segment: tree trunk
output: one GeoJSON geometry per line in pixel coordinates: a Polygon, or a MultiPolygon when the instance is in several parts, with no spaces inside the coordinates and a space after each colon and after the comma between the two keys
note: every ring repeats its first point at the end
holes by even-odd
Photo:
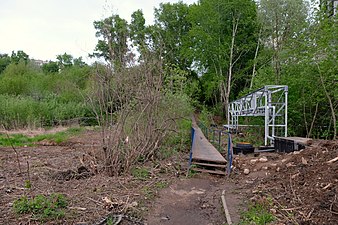
{"type": "Polygon", "coordinates": [[[323,87],[325,94],[329,102],[331,112],[333,123],[333,127],[334,131],[333,140],[336,140],[337,134],[337,122],[336,118],[335,111],[332,101],[332,100],[328,92],[327,91],[326,86],[325,86],[321,71],[319,65],[317,64],[318,69],[321,83],[323,87]]]}
{"type": "Polygon", "coordinates": [[[238,19],[233,18],[233,23],[232,36],[230,50],[229,64],[228,75],[227,83],[224,96],[225,96],[225,100],[224,104],[226,115],[227,115],[229,103],[229,99],[231,90],[231,86],[232,76],[233,71],[232,71],[234,64],[234,53],[235,39],[237,31],[239,19],[237,18],[238,19]]]}
{"type": "Polygon", "coordinates": [[[318,110],[318,107],[319,103],[317,102],[314,115],[312,120],[310,128],[308,132],[307,137],[310,138],[311,136],[312,130],[314,126],[314,122],[315,122],[318,110]]]}
{"type": "Polygon", "coordinates": [[[260,37],[262,32],[262,28],[260,28],[259,34],[257,42],[256,51],[255,49],[254,63],[253,67],[252,76],[250,84],[250,89],[252,89],[254,78],[256,74],[256,73],[257,57],[259,49],[260,43],[260,37]]]}

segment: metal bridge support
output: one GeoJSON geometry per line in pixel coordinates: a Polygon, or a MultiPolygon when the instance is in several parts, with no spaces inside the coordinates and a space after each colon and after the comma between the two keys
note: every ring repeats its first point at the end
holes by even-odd
{"type": "Polygon", "coordinates": [[[282,85],[268,85],[255,91],[250,93],[243,97],[237,100],[230,103],[228,109],[228,129],[237,129],[241,126],[249,126],[247,125],[239,125],[239,117],[253,116],[258,117],[256,116],[264,117],[265,139],[265,145],[274,145],[274,137],[279,136],[283,136],[287,137],[287,106],[288,90],[288,86],[282,85]]]}

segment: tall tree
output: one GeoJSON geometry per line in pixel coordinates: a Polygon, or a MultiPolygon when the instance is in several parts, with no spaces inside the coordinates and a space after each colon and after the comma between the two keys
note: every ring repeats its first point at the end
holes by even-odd
{"type": "Polygon", "coordinates": [[[46,74],[51,73],[55,73],[59,72],[59,64],[57,62],[49,61],[49,62],[42,65],[42,71],[46,74]]]}
{"type": "Polygon", "coordinates": [[[263,41],[265,46],[272,50],[272,57],[271,64],[274,71],[275,77],[275,83],[280,85],[281,81],[281,77],[282,63],[286,59],[282,57],[286,55],[284,50],[291,46],[293,42],[301,33],[307,25],[306,20],[308,14],[308,10],[307,3],[303,0],[259,0],[259,15],[262,21],[263,35],[265,38],[263,41]]]}
{"type": "Polygon", "coordinates": [[[63,54],[57,55],[57,57],[56,57],[58,61],[57,63],[58,63],[60,69],[61,69],[72,66],[73,64],[73,56],[69,54],[65,53],[63,54]]]}
{"type": "Polygon", "coordinates": [[[156,40],[158,47],[162,51],[165,62],[168,65],[176,65],[183,69],[190,68],[191,64],[190,60],[182,55],[182,49],[183,43],[191,27],[191,23],[188,19],[189,7],[188,5],[182,2],[176,3],[161,3],[159,8],[155,8],[155,29],[157,36],[155,37],[159,40],[156,40]]]}
{"type": "Polygon", "coordinates": [[[137,49],[140,53],[142,55],[146,48],[146,40],[147,28],[145,24],[145,19],[142,10],[138,10],[134,12],[133,12],[131,16],[131,22],[129,26],[130,32],[130,37],[132,41],[134,46],[138,48],[137,49]]]}
{"type": "Polygon", "coordinates": [[[25,51],[20,50],[16,52],[14,51],[12,51],[11,60],[12,63],[14,63],[18,64],[21,60],[25,62],[26,63],[27,63],[29,59],[29,55],[24,52],[25,51]]]}
{"type": "Polygon", "coordinates": [[[232,90],[241,89],[246,84],[242,80],[244,76],[249,76],[245,71],[248,66],[248,61],[253,58],[255,48],[257,29],[257,16],[255,3],[251,0],[231,0],[227,1],[215,0],[202,0],[197,4],[191,6],[190,19],[192,23],[192,27],[189,32],[188,42],[185,51],[186,56],[192,58],[195,64],[207,79],[205,84],[209,86],[210,93],[209,96],[215,96],[216,101],[220,99],[226,112],[232,90]]]}
{"type": "Polygon", "coordinates": [[[0,74],[2,73],[11,62],[11,58],[6,54],[0,54],[0,74]]]}
{"type": "Polygon", "coordinates": [[[83,60],[83,58],[81,57],[77,58],[74,58],[73,61],[73,65],[76,66],[83,67],[87,65],[83,60]]]}
{"type": "Polygon", "coordinates": [[[127,42],[129,34],[128,24],[126,20],[122,19],[119,15],[113,15],[109,17],[100,21],[95,21],[94,26],[96,30],[96,35],[99,39],[94,51],[93,56],[99,57],[103,57],[106,61],[111,63],[114,67],[116,69],[123,67],[125,67],[127,60],[128,45],[127,42]]]}

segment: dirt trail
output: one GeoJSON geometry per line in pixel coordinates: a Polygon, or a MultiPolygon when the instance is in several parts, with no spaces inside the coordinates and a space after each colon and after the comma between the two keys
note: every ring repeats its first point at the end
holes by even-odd
{"type": "Polygon", "coordinates": [[[223,190],[226,190],[226,199],[230,212],[232,220],[235,222],[239,222],[239,214],[238,210],[242,201],[237,193],[239,191],[234,184],[227,181],[225,177],[215,177],[206,174],[200,176],[197,178],[181,179],[176,182],[167,188],[162,190],[159,195],[159,198],[155,201],[153,206],[150,210],[150,214],[147,219],[149,225],[163,224],[164,225],[176,225],[181,224],[190,225],[194,225],[198,224],[203,225],[217,225],[226,223],[225,217],[221,202],[221,194],[223,190]]]}
{"type": "MultiPolygon", "coordinates": [[[[94,224],[101,218],[113,212],[122,213],[143,219],[147,224],[184,224],[219,225],[224,224],[225,218],[220,199],[222,191],[226,190],[226,196],[233,220],[238,222],[238,215],[237,206],[241,203],[235,184],[223,176],[214,176],[207,174],[197,174],[192,178],[185,178],[186,153],[181,153],[154,165],[141,165],[149,169],[151,176],[145,180],[130,176],[114,177],[109,177],[100,172],[100,168],[96,166],[96,157],[101,152],[99,131],[87,131],[81,135],[73,138],[66,143],[58,146],[38,145],[34,147],[17,147],[19,155],[22,173],[19,172],[14,151],[10,147],[0,148],[0,224],[94,224]],[[58,220],[50,220],[40,223],[31,215],[16,215],[12,208],[13,202],[21,196],[26,195],[32,198],[38,194],[48,195],[52,193],[62,193],[67,197],[69,203],[65,218],[58,220]],[[25,182],[28,178],[27,170],[29,165],[30,179],[33,187],[29,189],[25,188],[25,182]],[[157,187],[164,183],[168,183],[169,187],[162,189],[157,187]],[[108,199],[113,202],[109,205],[104,199],[108,199]],[[84,172],[79,170],[81,168],[85,168],[84,172]]],[[[124,225],[129,221],[122,221],[124,225]]]]}

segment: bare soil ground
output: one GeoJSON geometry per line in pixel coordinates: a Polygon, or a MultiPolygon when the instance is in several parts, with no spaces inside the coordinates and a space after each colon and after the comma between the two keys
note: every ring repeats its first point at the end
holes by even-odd
{"type": "Polygon", "coordinates": [[[315,141],[313,145],[308,147],[303,150],[287,154],[265,153],[255,157],[254,155],[242,156],[236,157],[235,162],[235,172],[238,179],[246,179],[247,189],[251,186],[252,192],[248,196],[254,201],[260,201],[268,199],[272,201],[271,211],[276,215],[280,223],[285,224],[338,224],[338,161],[330,162],[329,161],[338,157],[338,141],[315,141]],[[250,173],[243,176],[244,169],[249,169],[250,173]],[[268,160],[259,160],[264,157],[268,160]]]}
{"type": "MultiPolygon", "coordinates": [[[[233,184],[229,183],[222,177],[217,177],[199,173],[192,178],[186,178],[187,153],[179,153],[166,160],[158,161],[144,165],[150,172],[150,177],[142,179],[128,175],[120,177],[110,177],[101,172],[95,156],[101,152],[100,145],[100,132],[88,130],[81,135],[59,145],[42,141],[36,147],[21,147],[16,149],[19,154],[21,173],[18,166],[15,153],[11,147],[0,148],[0,224],[96,224],[109,213],[126,214],[137,218],[141,218],[144,223],[150,224],[197,224],[219,224],[223,224],[225,220],[220,203],[220,193],[225,188],[228,192],[227,199],[237,205],[242,201],[230,191],[233,184]],[[18,215],[13,212],[12,205],[15,200],[24,195],[31,197],[41,194],[48,195],[52,193],[62,193],[70,200],[64,219],[41,221],[29,215],[18,215]],[[31,180],[32,188],[25,188],[25,180],[31,180]]],[[[231,212],[234,217],[238,219],[238,213],[235,208],[231,212]]],[[[129,220],[125,219],[122,224],[134,224],[129,220]]]]}
{"type": "MultiPolygon", "coordinates": [[[[14,151],[10,148],[0,148],[0,224],[96,224],[103,217],[112,212],[122,213],[142,219],[143,224],[187,225],[191,224],[212,225],[221,225],[226,223],[220,198],[222,191],[226,190],[226,198],[232,220],[238,223],[240,212],[247,207],[248,201],[260,201],[267,199],[272,202],[271,211],[278,219],[277,224],[338,224],[338,200],[337,196],[338,188],[338,162],[326,163],[330,160],[338,156],[338,141],[317,141],[311,146],[300,152],[287,154],[265,153],[236,156],[234,160],[234,169],[231,177],[198,174],[186,179],[187,153],[179,153],[166,160],[149,163],[142,166],[149,167],[150,177],[143,179],[127,175],[119,177],[109,177],[102,173],[95,156],[100,153],[100,135],[98,131],[88,130],[77,137],[71,138],[68,142],[58,146],[50,146],[46,142],[34,147],[18,148],[21,172],[18,167],[14,151]],[[12,206],[14,201],[23,195],[32,196],[52,193],[61,193],[67,196],[69,202],[65,218],[58,220],[39,221],[30,215],[16,215],[13,211],[12,206]],[[33,188],[25,188],[25,183],[29,178],[33,188]],[[244,169],[249,169],[250,173],[244,175],[244,169]]],[[[121,224],[131,224],[137,221],[125,219],[121,224]]]]}

